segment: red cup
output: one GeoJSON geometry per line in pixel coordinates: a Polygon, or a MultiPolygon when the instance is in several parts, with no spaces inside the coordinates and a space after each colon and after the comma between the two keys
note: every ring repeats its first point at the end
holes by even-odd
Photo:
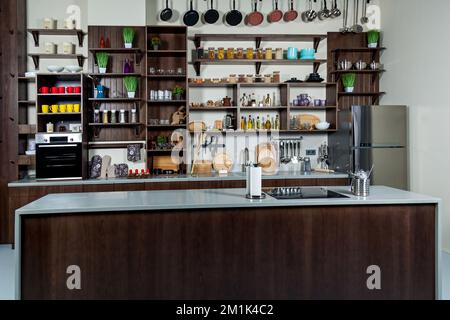
{"type": "Polygon", "coordinates": [[[58,87],[58,93],[60,94],[64,94],[66,92],[66,88],[64,87],[58,87]]]}
{"type": "Polygon", "coordinates": [[[42,87],[39,89],[39,93],[46,94],[48,94],[50,92],[50,88],[48,87],[42,87]]]}
{"type": "Polygon", "coordinates": [[[51,93],[54,94],[60,93],[59,92],[59,91],[58,87],[52,87],[51,89],[51,93]]]}
{"type": "Polygon", "coordinates": [[[67,93],[71,94],[74,93],[74,87],[69,87],[71,86],[67,87],[67,93]]]}
{"type": "Polygon", "coordinates": [[[74,91],[74,93],[78,93],[77,94],[81,93],[81,86],[76,86],[78,87],[73,87],[74,91]]]}

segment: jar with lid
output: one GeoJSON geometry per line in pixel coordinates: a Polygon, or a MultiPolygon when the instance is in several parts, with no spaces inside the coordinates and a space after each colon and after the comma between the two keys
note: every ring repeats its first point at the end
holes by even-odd
{"type": "Polygon", "coordinates": [[[228,48],[227,51],[227,59],[234,59],[234,48],[228,48]]]}
{"type": "Polygon", "coordinates": [[[265,75],[264,76],[264,83],[271,83],[272,81],[272,76],[271,74],[267,74],[265,75]]]}
{"type": "Polygon", "coordinates": [[[126,123],[125,111],[126,110],[122,109],[121,108],[119,118],[119,122],[122,124],[126,123]]]}
{"type": "Polygon", "coordinates": [[[265,51],[265,59],[268,60],[272,60],[273,56],[272,48],[266,48],[265,51]]]}
{"type": "Polygon", "coordinates": [[[256,53],[257,59],[261,60],[264,59],[264,53],[262,48],[258,48],[256,51],[256,53]]]}
{"type": "Polygon", "coordinates": [[[254,52],[253,48],[247,48],[246,53],[246,58],[250,60],[254,58],[254,52]]]}
{"type": "Polygon", "coordinates": [[[109,122],[109,110],[104,110],[103,113],[103,118],[102,116],[103,120],[103,124],[108,124],[109,122]]]}
{"type": "Polygon", "coordinates": [[[219,60],[223,60],[225,57],[225,51],[223,47],[219,47],[217,53],[217,59],[219,60]]]}
{"type": "Polygon", "coordinates": [[[115,109],[112,109],[111,112],[111,118],[110,120],[111,124],[116,124],[117,122],[117,113],[115,109]]]}
{"type": "Polygon", "coordinates": [[[275,54],[275,59],[278,60],[283,60],[283,56],[284,52],[282,48],[277,48],[275,54]]]}
{"type": "Polygon", "coordinates": [[[255,74],[255,83],[261,83],[263,82],[263,78],[262,75],[257,74],[256,76],[255,74]]]}
{"type": "Polygon", "coordinates": [[[208,49],[208,57],[210,60],[214,60],[215,58],[215,48],[211,47],[209,48],[208,49]]]}
{"type": "Polygon", "coordinates": [[[236,58],[239,59],[243,59],[244,57],[244,49],[242,48],[237,48],[236,53],[236,58]]]}
{"type": "Polygon", "coordinates": [[[233,84],[237,83],[238,79],[236,75],[237,74],[230,74],[228,80],[229,83],[233,84]]]}
{"type": "Polygon", "coordinates": [[[100,123],[100,112],[97,108],[95,111],[94,109],[93,122],[94,123],[100,123]]]}
{"type": "Polygon", "coordinates": [[[246,78],[244,74],[240,74],[238,77],[238,83],[244,83],[246,82],[246,78]]]}
{"type": "Polygon", "coordinates": [[[131,112],[131,121],[129,122],[133,123],[137,123],[138,122],[137,118],[137,114],[136,109],[132,109],[131,112]]]}
{"type": "Polygon", "coordinates": [[[50,122],[46,124],[46,132],[49,133],[53,133],[54,131],[54,124],[50,122]]]}
{"type": "Polygon", "coordinates": [[[253,76],[252,74],[248,74],[245,79],[245,82],[248,83],[253,83],[253,76]]]}
{"type": "Polygon", "coordinates": [[[281,81],[280,71],[274,71],[273,74],[273,83],[280,83],[281,81]]]}

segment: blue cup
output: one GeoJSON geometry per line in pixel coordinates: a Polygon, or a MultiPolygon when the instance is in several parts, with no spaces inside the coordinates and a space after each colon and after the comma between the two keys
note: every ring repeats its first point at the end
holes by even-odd
{"type": "Polygon", "coordinates": [[[300,52],[300,59],[315,59],[315,50],[312,48],[308,48],[306,49],[302,49],[300,52]]]}
{"type": "Polygon", "coordinates": [[[97,97],[98,99],[102,99],[105,98],[105,87],[102,85],[97,85],[97,97]]]}
{"type": "Polygon", "coordinates": [[[287,59],[291,60],[295,60],[298,59],[298,50],[297,48],[289,47],[287,51],[287,59]]]}

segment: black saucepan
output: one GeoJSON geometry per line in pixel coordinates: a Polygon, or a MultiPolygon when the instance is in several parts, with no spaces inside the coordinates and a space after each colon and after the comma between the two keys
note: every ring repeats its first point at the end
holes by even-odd
{"type": "Polygon", "coordinates": [[[173,12],[171,8],[169,6],[169,0],[166,0],[166,8],[161,11],[160,15],[160,19],[163,21],[168,21],[172,18],[173,14],[173,12]]]}
{"type": "Polygon", "coordinates": [[[218,11],[214,9],[214,2],[215,1],[211,0],[211,8],[207,11],[205,12],[203,17],[204,21],[208,24],[213,24],[217,22],[219,18],[219,13],[218,11]]]}
{"type": "Polygon", "coordinates": [[[225,19],[227,24],[231,26],[235,26],[239,25],[242,21],[243,20],[243,16],[241,12],[237,10],[236,9],[236,5],[235,0],[233,0],[233,10],[229,11],[226,15],[225,19]]]}
{"type": "Polygon", "coordinates": [[[200,16],[198,12],[193,9],[193,2],[194,1],[190,0],[190,10],[186,12],[183,18],[183,21],[186,26],[194,26],[199,20],[200,16]]]}

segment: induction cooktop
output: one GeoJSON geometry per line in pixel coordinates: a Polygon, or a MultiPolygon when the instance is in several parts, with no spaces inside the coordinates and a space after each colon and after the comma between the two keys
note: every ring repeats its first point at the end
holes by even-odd
{"type": "Polygon", "coordinates": [[[268,188],[263,190],[266,194],[270,196],[279,200],[300,199],[314,199],[337,198],[349,198],[349,197],[330,190],[324,187],[278,187],[276,188],[268,188]]]}

